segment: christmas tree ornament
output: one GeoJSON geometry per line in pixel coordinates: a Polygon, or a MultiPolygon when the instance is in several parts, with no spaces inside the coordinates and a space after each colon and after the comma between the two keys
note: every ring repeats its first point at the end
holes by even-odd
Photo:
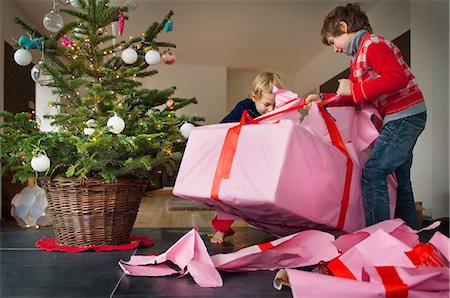
{"type": "Polygon", "coordinates": [[[125,124],[124,120],[120,117],[116,115],[112,117],[107,121],[107,126],[109,127],[109,131],[113,133],[117,134],[121,133],[124,129],[125,128],[125,124]]]}
{"type": "Polygon", "coordinates": [[[32,56],[30,52],[28,50],[24,49],[18,49],[14,54],[14,59],[17,64],[21,66],[26,66],[30,64],[32,60],[32,56]]]}
{"type": "Polygon", "coordinates": [[[81,8],[81,6],[80,2],[84,0],[71,0],[70,4],[74,7],[77,8],[81,8]]]}
{"type": "Polygon", "coordinates": [[[126,49],[122,52],[122,60],[127,64],[133,64],[137,61],[138,57],[138,55],[136,51],[132,48],[131,47],[126,49]]]}
{"type": "Polygon", "coordinates": [[[30,74],[31,72],[31,78],[37,83],[41,85],[42,85],[48,82],[50,77],[46,74],[46,71],[44,67],[44,61],[42,60],[40,60],[37,64],[32,67],[30,74]]]}
{"type": "Polygon", "coordinates": [[[164,50],[161,59],[164,64],[170,65],[176,62],[176,57],[172,50],[164,50]]]}
{"type": "Polygon", "coordinates": [[[97,125],[96,121],[94,119],[90,119],[85,123],[87,127],[83,129],[83,132],[84,134],[89,136],[93,134],[97,125]]]}
{"type": "Polygon", "coordinates": [[[73,45],[73,41],[66,37],[63,36],[59,38],[59,40],[63,46],[68,47],[74,46],[73,45]]]}
{"type": "Polygon", "coordinates": [[[35,64],[31,70],[31,77],[35,82],[40,84],[41,85],[49,81],[49,77],[50,76],[46,75],[46,72],[44,68],[44,61],[42,60],[40,60],[36,65],[35,64]]]}
{"type": "Polygon", "coordinates": [[[174,100],[170,98],[166,101],[166,106],[170,109],[172,109],[174,105],[174,100]]]}
{"type": "Polygon", "coordinates": [[[193,124],[186,122],[182,125],[181,124],[180,131],[181,135],[185,138],[188,139],[192,130],[195,126],[193,124]]]}
{"type": "Polygon", "coordinates": [[[21,36],[18,41],[19,46],[25,46],[26,49],[34,49],[32,48],[38,49],[42,49],[43,45],[44,37],[35,38],[31,39],[25,36],[21,36]]]}
{"type": "Polygon", "coordinates": [[[125,18],[123,11],[122,10],[119,14],[118,27],[117,26],[119,36],[121,36],[123,32],[124,28],[125,18]]]}
{"type": "Polygon", "coordinates": [[[118,36],[118,21],[113,21],[115,22],[111,22],[111,31],[113,36],[116,37],[118,36]]]}
{"type": "Polygon", "coordinates": [[[173,21],[167,21],[165,25],[165,31],[167,32],[171,32],[173,29],[173,21]]]}
{"type": "Polygon", "coordinates": [[[31,159],[31,166],[35,172],[44,172],[48,170],[50,166],[50,159],[44,154],[42,153],[36,156],[31,159]]]}
{"type": "Polygon", "coordinates": [[[147,52],[146,51],[145,57],[145,61],[150,65],[154,65],[160,63],[161,59],[161,57],[158,51],[152,49],[147,52]]]}
{"type": "Polygon", "coordinates": [[[124,4],[128,9],[128,11],[131,11],[137,9],[138,5],[138,1],[136,0],[126,0],[124,4]]]}
{"type": "Polygon", "coordinates": [[[97,124],[95,119],[88,119],[90,120],[86,121],[86,123],[85,123],[88,128],[94,128],[98,125],[97,124]]]}
{"type": "Polygon", "coordinates": [[[85,30],[79,27],[75,27],[73,30],[73,32],[74,36],[79,38],[83,38],[87,35],[86,34],[85,30]]]}
{"type": "Polygon", "coordinates": [[[24,188],[23,188],[21,192],[15,195],[11,201],[11,214],[16,220],[19,226],[25,227],[36,226],[45,226],[49,224],[51,220],[49,214],[47,210],[48,203],[46,194],[43,189],[36,185],[30,185],[24,188]]]}
{"type": "Polygon", "coordinates": [[[55,11],[56,7],[56,1],[54,1],[53,4],[53,9],[48,13],[44,16],[43,21],[44,27],[48,30],[52,32],[58,32],[63,26],[63,19],[61,15],[60,15],[55,11]]]}
{"type": "Polygon", "coordinates": [[[89,136],[93,134],[95,130],[94,128],[84,128],[83,131],[84,134],[89,136]]]}

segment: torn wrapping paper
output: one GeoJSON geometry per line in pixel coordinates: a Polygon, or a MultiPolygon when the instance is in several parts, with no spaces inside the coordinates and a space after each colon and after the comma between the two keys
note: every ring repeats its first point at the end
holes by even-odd
{"type": "MultiPolygon", "coordinates": [[[[326,262],[318,262],[327,268],[326,272],[334,276],[289,269],[279,271],[274,278],[274,287],[280,290],[283,285],[291,287],[295,297],[406,297],[405,292],[410,297],[448,297],[449,271],[448,263],[450,239],[437,231],[428,243],[417,242],[414,246],[403,239],[412,239],[419,232],[406,227],[403,221],[397,219],[386,221],[348,235],[341,236],[334,242],[334,236],[328,233],[314,230],[304,231],[269,242],[251,246],[232,253],[215,255],[210,258],[202,239],[198,233],[197,229],[193,229],[186,234],[164,253],[157,256],[132,256],[129,262],[120,261],[120,266],[126,274],[137,276],[164,276],[174,274],[185,275],[189,273],[197,284],[203,287],[222,287],[222,280],[217,270],[226,271],[239,271],[272,270],[279,268],[291,268],[316,264],[320,259],[326,262]],[[339,253],[343,246],[347,248],[343,254],[339,253]]],[[[424,229],[434,228],[440,223],[436,223],[424,229]]]]}
{"type": "Polygon", "coordinates": [[[292,91],[285,89],[280,89],[275,86],[273,86],[273,88],[272,93],[276,94],[275,101],[275,108],[278,108],[288,103],[293,99],[298,98],[298,94],[292,92],[292,91]]]}
{"type": "MultiPolygon", "coordinates": [[[[345,252],[338,257],[328,262],[321,262],[314,271],[324,274],[287,269],[287,275],[279,274],[278,281],[274,280],[274,287],[279,288],[283,285],[289,285],[292,289],[294,297],[312,296],[353,297],[449,297],[449,263],[446,255],[450,242],[449,238],[444,236],[440,233],[436,233],[429,243],[409,241],[418,232],[408,228],[401,220],[392,220],[383,222],[351,234],[339,237],[334,243],[338,249],[345,252]]],[[[436,223],[428,228],[436,227],[436,223]]]]}
{"type": "Polygon", "coordinates": [[[269,242],[248,247],[235,252],[224,254],[217,254],[211,257],[214,264],[217,269],[223,271],[245,271],[268,270],[274,270],[285,267],[292,268],[313,265],[317,263],[321,260],[330,260],[338,256],[338,252],[336,248],[332,243],[334,236],[328,233],[314,230],[307,230],[269,242]]]}
{"type": "MultiPolygon", "coordinates": [[[[361,281],[319,274],[293,269],[286,269],[293,296],[294,297],[329,297],[362,298],[399,297],[420,298],[449,297],[449,268],[410,268],[393,267],[381,269],[385,282],[384,284],[381,279],[373,282],[361,281]]],[[[369,267],[365,268],[372,277],[379,276],[378,272],[379,268],[369,267]]]]}
{"type": "MultiPolygon", "coordinates": [[[[370,120],[371,111],[368,107],[356,112],[355,107],[335,107],[326,109],[314,103],[303,122],[299,123],[300,115],[298,111],[303,105],[303,98],[285,102],[280,108],[255,119],[244,118],[239,124],[230,123],[197,127],[192,130],[183,158],[173,191],[174,195],[203,203],[224,213],[228,213],[241,218],[253,225],[279,235],[287,235],[306,228],[334,229],[354,231],[364,227],[365,222],[361,196],[360,180],[362,168],[368,157],[365,150],[377,137],[378,133],[370,120]]],[[[395,209],[395,181],[391,176],[389,184],[392,201],[391,210],[392,216],[395,209]]]]}
{"type": "Polygon", "coordinates": [[[127,275],[142,276],[163,276],[175,274],[185,275],[189,273],[197,284],[202,287],[221,287],[223,284],[222,279],[215,267],[208,253],[204,243],[196,229],[193,229],[180,239],[164,253],[156,256],[132,256],[128,262],[122,260],[118,263],[122,269],[127,275]]]}

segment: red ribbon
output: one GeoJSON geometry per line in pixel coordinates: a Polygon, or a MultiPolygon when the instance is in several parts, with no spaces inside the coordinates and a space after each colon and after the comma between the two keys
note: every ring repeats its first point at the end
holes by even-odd
{"type": "Polygon", "coordinates": [[[264,243],[258,244],[258,248],[259,247],[261,251],[265,251],[266,250],[271,249],[275,246],[270,242],[268,242],[264,243]]]}
{"type": "Polygon", "coordinates": [[[345,180],[344,189],[341,202],[341,207],[337,225],[336,228],[342,230],[344,226],[345,222],[345,218],[348,207],[350,196],[350,192],[351,180],[353,169],[353,163],[347,150],[337,127],[332,118],[328,113],[323,106],[319,105],[319,110],[326,124],[333,145],[343,153],[347,159],[346,162],[346,176],[345,180]]]}
{"type": "Polygon", "coordinates": [[[402,280],[393,266],[381,266],[379,267],[375,267],[378,273],[381,278],[386,291],[386,298],[394,297],[398,298],[401,297],[408,297],[408,286],[402,280]]]}
{"type": "Polygon", "coordinates": [[[356,280],[356,278],[343,262],[340,259],[336,258],[332,260],[327,264],[328,269],[332,272],[332,274],[335,276],[349,279],[356,280]]]}
{"type": "MultiPolygon", "coordinates": [[[[219,158],[214,177],[211,190],[211,198],[222,203],[219,197],[219,191],[222,180],[229,178],[234,157],[237,147],[239,136],[242,126],[252,124],[257,124],[263,120],[294,110],[297,110],[304,107],[304,100],[299,104],[284,110],[267,115],[262,116],[255,119],[248,115],[248,112],[245,110],[238,125],[229,128],[225,138],[219,158]]],[[[351,180],[353,167],[353,163],[350,157],[338,130],[332,118],[321,104],[319,104],[319,110],[326,124],[333,145],[343,153],[347,159],[346,166],[346,177],[344,186],[344,190],[341,202],[341,207],[337,225],[336,226],[337,229],[342,230],[344,226],[349,200],[351,180]]]]}
{"type": "Polygon", "coordinates": [[[413,250],[406,252],[405,253],[415,266],[423,265],[431,267],[444,267],[444,263],[437,254],[437,250],[432,244],[428,243],[420,243],[415,246],[413,250]]]}

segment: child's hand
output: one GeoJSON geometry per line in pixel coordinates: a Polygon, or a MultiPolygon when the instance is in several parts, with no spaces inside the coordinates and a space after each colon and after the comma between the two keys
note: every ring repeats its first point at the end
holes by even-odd
{"type": "Polygon", "coordinates": [[[348,79],[340,79],[339,81],[338,79],[339,85],[339,86],[336,92],[337,95],[351,96],[352,94],[350,86],[351,86],[351,81],[348,79]]]}
{"type": "Polygon", "coordinates": [[[321,96],[320,98],[319,94],[311,94],[306,97],[305,102],[304,108],[307,109],[311,108],[312,102],[318,102],[322,101],[321,96]]]}

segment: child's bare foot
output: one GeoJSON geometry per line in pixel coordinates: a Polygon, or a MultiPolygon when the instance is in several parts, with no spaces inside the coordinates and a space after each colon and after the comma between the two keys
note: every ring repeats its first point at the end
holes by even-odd
{"type": "Polygon", "coordinates": [[[214,235],[210,240],[211,243],[216,244],[222,244],[224,242],[225,234],[224,232],[217,231],[214,235]]]}

